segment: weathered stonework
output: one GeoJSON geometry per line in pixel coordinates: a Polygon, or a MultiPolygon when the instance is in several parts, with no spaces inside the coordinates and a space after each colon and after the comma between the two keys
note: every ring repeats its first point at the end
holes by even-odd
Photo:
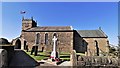
{"type": "Polygon", "coordinates": [[[82,38],[88,43],[87,48],[87,56],[97,55],[96,54],[96,44],[95,39],[97,41],[99,50],[99,53],[105,52],[109,52],[109,48],[108,45],[109,47],[108,40],[107,38],[82,38]]]}
{"type": "Polygon", "coordinates": [[[22,29],[20,37],[17,38],[12,41],[12,44],[15,45],[16,48],[21,49],[26,49],[26,46],[28,46],[28,48],[30,51],[35,44],[35,40],[37,35],[40,35],[38,36],[39,40],[37,41],[38,43],[38,50],[41,51],[46,51],[51,52],[52,50],[53,45],[53,41],[52,40],[54,35],[56,35],[57,39],[58,39],[57,42],[57,51],[60,52],[69,52],[69,54],[72,50],[76,50],[76,52],[80,52],[85,53],[86,56],[92,56],[97,55],[98,57],[100,53],[103,52],[109,52],[108,46],[109,48],[109,43],[106,35],[101,30],[91,31],[91,32],[85,33],[87,31],[82,31],[82,32],[78,30],[74,30],[70,27],[72,26],[37,26],[37,23],[32,19],[24,19],[23,17],[22,24],[22,29]],[[92,33],[93,32],[94,32],[93,34],[97,34],[95,36],[94,38],[94,35],[89,37],[89,35],[93,35],[92,34],[92,33]],[[84,34],[88,36],[83,36],[84,34]],[[88,34],[90,33],[91,33],[91,34],[88,34]],[[46,35],[47,33],[47,37],[46,35]],[[98,34],[100,35],[97,35],[98,34]]]}
{"type": "Polygon", "coordinates": [[[64,52],[62,51],[66,52],[70,52],[71,50],[72,45],[71,42],[73,40],[72,36],[72,32],[26,32],[22,32],[23,36],[24,34],[24,38],[27,42],[27,46],[28,44],[29,49],[31,49],[35,42],[35,37],[36,33],[39,33],[40,35],[39,39],[40,38],[39,42],[40,42],[38,45],[40,51],[42,51],[42,49],[45,49],[43,51],[52,51],[53,44],[52,37],[53,39],[53,34],[56,33],[57,35],[57,40],[58,38],[57,43],[57,50],[59,51],[60,49],[60,52],[64,52]],[[45,44],[45,34],[47,33],[48,35],[48,44],[45,44]]]}

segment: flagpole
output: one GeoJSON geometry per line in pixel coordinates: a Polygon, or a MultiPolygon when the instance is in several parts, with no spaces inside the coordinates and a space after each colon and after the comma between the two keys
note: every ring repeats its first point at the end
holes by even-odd
{"type": "Polygon", "coordinates": [[[22,20],[24,20],[25,15],[26,11],[20,11],[20,13],[22,16],[22,20]]]}

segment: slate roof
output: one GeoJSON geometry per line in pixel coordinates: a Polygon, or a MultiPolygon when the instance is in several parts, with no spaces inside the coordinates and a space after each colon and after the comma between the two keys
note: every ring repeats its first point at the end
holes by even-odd
{"type": "Polygon", "coordinates": [[[71,26],[42,26],[40,27],[35,27],[25,30],[26,31],[61,31],[72,30],[71,26]]]}
{"type": "Polygon", "coordinates": [[[77,31],[80,35],[82,37],[106,37],[107,39],[107,35],[101,30],[77,30],[77,31]]]}

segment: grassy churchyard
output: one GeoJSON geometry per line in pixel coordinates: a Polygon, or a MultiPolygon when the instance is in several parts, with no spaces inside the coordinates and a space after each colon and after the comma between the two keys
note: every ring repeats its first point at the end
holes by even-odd
{"type": "MultiPolygon", "coordinates": [[[[45,59],[50,58],[50,54],[52,53],[48,52],[38,52],[38,55],[36,56],[34,56],[34,52],[32,56],[31,54],[31,51],[27,52],[25,50],[26,53],[36,60],[39,61],[43,59],[45,59]]],[[[70,61],[70,53],[61,52],[59,56],[60,58],[61,59],[65,61],[70,61]]],[[[85,55],[82,53],[77,53],[77,55],[85,55]]]]}

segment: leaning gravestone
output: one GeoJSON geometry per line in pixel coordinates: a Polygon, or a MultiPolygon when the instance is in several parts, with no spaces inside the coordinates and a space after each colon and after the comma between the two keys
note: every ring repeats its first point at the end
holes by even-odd
{"type": "Polygon", "coordinates": [[[116,58],[112,58],[112,61],[113,65],[117,66],[118,65],[118,61],[119,63],[120,61],[119,62],[116,58]]]}
{"type": "Polygon", "coordinates": [[[7,58],[7,51],[3,49],[0,49],[0,68],[2,68],[9,65],[6,64],[8,63],[7,58]]]}
{"type": "Polygon", "coordinates": [[[83,61],[83,57],[82,56],[78,56],[78,61],[83,61]]]}
{"type": "Polygon", "coordinates": [[[96,59],[96,64],[99,65],[101,64],[102,60],[102,58],[100,57],[96,57],[95,61],[96,59]]]}
{"type": "Polygon", "coordinates": [[[113,59],[108,57],[108,64],[112,64],[112,60],[110,59],[113,59]]]}

